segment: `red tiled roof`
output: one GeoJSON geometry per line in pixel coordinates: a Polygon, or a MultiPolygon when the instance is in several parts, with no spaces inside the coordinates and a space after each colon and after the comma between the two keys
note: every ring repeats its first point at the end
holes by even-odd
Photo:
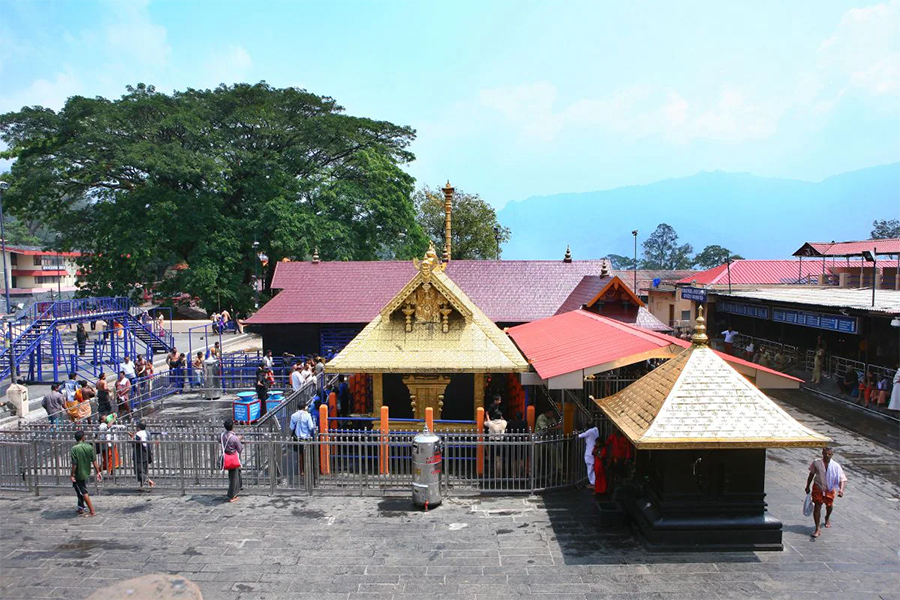
{"type": "MultiPolygon", "coordinates": [[[[734,260],[730,266],[730,280],[733,285],[797,284],[799,278],[804,279],[811,276],[818,277],[822,272],[822,266],[821,261],[780,260],[742,260],[734,260]]],[[[682,284],[690,284],[694,282],[704,285],[712,285],[727,284],[729,280],[728,265],[724,264],[708,270],[692,274],[677,281],[682,284]]]]}
{"type": "Polygon", "coordinates": [[[821,256],[835,257],[858,256],[864,251],[872,251],[875,247],[879,255],[884,254],[900,254],[900,237],[891,239],[886,239],[844,242],[808,242],[795,252],[794,256],[821,256]]]}
{"type": "MultiPolygon", "coordinates": [[[[416,273],[411,261],[350,261],[346,262],[303,262],[277,263],[272,286],[283,290],[248,320],[249,324],[312,323],[368,323],[416,273]]],[[[585,276],[599,274],[603,261],[489,261],[459,260],[449,262],[446,273],[481,310],[495,323],[519,323],[532,321],[553,315],[585,276]]]]}
{"type": "Polygon", "coordinates": [[[612,279],[611,277],[589,276],[585,276],[572,291],[556,312],[555,314],[559,314],[581,308],[595,298],[596,296],[612,279]]]}
{"type": "MultiPolygon", "coordinates": [[[[653,280],[660,279],[661,283],[673,283],[682,278],[698,273],[698,271],[688,269],[678,270],[643,270],[639,269],[637,272],[637,290],[635,293],[640,296],[640,291],[644,290],[653,289],[653,280]]],[[[631,288],[634,288],[634,271],[628,270],[614,270],[609,273],[614,276],[617,276],[631,288]]]]}
{"type": "MultiPolygon", "coordinates": [[[[674,345],[684,348],[689,346],[690,342],[621,322],[583,310],[577,310],[511,328],[508,332],[540,377],[546,379],[593,367],[632,356],[659,350],[674,345]]],[[[716,353],[728,362],[796,381],[800,380],[782,373],[733,356],[718,352],[716,353]]]]}

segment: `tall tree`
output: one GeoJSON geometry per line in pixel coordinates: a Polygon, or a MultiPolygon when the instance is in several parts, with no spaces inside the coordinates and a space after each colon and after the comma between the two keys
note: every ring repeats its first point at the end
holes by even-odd
{"type": "Polygon", "coordinates": [[[739,260],[744,257],[731,253],[731,251],[719,245],[710,245],[705,248],[693,258],[693,266],[702,269],[710,269],[726,263],[729,260],[739,260]]]}
{"type": "Polygon", "coordinates": [[[220,297],[222,305],[245,310],[253,303],[252,280],[261,267],[267,290],[277,261],[283,258],[306,259],[317,246],[322,259],[370,259],[386,253],[406,257],[414,251],[398,234],[421,240],[412,200],[413,180],[400,166],[414,159],[408,148],[415,131],[392,123],[346,115],[334,99],[294,88],[275,88],[263,82],[163,94],[143,84],[131,88],[119,99],[71,97],[60,112],[34,106],[0,116],[0,136],[9,148],[3,155],[14,160],[9,178],[11,186],[4,198],[15,211],[40,215],[47,224],[62,233],[61,248],[84,251],[83,288],[84,294],[138,294],[137,287],[157,283],[171,265],[187,265],[159,283],[163,290],[191,292],[212,308],[220,297]],[[256,251],[269,256],[269,268],[259,266],[256,251]]]}
{"type": "Polygon", "coordinates": [[[900,238],[900,220],[894,219],[889,220],[877,220],[873,221],[873,229],[871,232],[870,239],[889,239],[900,238]]]}
{"type": "Polygon", "coordinates": [[[673,227],[662,222],[642,244],[643,252],[640,268],[655,270],[690,269],[692,261],[690,257],[694,248],[689,244],[678,245],[678,236],[673,227]]]}
{"type": "MultiPolygon", "coordinates": [[[[499,259],[501,255],[500,245],[510,239],[511,231],[498,222],[495,210],[477,194],[471,194],[457,189],[454,194],[452,210],[451,257],[455,259],[499,259]]],[[[415,193],[415,203],[418,223],[429,240],[434,244],[439,256],[442,256],[445,243],[445,213],[443,192],[439,189],[433,189],[426,186],[415,193]]]]}

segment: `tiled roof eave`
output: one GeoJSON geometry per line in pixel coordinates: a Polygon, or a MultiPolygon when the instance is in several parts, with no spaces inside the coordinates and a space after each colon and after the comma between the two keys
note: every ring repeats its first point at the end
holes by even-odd
{"type": "Polygon", "coordinates": [[[806,438],[784,439],[746,438],[666,438],[645,439],[639,438],[631,441],[638,450],[662,450],[693,449],[751,449],[807,447],[811,448],[827,446],[830,441],[828,438],[806,438]]]}

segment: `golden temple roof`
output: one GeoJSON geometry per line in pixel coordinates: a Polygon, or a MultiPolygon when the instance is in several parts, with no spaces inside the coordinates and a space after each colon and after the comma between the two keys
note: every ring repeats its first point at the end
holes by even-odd
{"type": "Polygon", "coordinates": [[[326,365],[326,372],[359,373],[445,373],[526,372],[530,367],[510,338],[487,317],[445,273],[432,247],[423,261],[413,261],[418,271],[410,281],[340,353],[326,365]]]}
{"type": "Polygon", "coordinates": [[[728,364],[706,345],[705,329],[702,322],[691,346],[615,395],[596,401],[601,409],[638,449],[711,449],[825,446],[830,440],[799,423],[728,364]]]}

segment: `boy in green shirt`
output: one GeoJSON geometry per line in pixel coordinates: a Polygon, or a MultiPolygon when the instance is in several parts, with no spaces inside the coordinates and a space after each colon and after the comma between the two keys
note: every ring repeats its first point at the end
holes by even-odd
{"type": "Polygon", "coordinates": [[[84,432],[78,429],[74,435],[76,442],[70,453],[71,461],[71,480],[78,499],[78,514],[85,515],[85,504],[89,511],[88,516],[94,516],[95,512],[88,492],[87,483],[91,475],[91,465],[95,470],[98,483],[102,478],[101,471],[97,463],[94,447],[84,441],[84,432]]]}

